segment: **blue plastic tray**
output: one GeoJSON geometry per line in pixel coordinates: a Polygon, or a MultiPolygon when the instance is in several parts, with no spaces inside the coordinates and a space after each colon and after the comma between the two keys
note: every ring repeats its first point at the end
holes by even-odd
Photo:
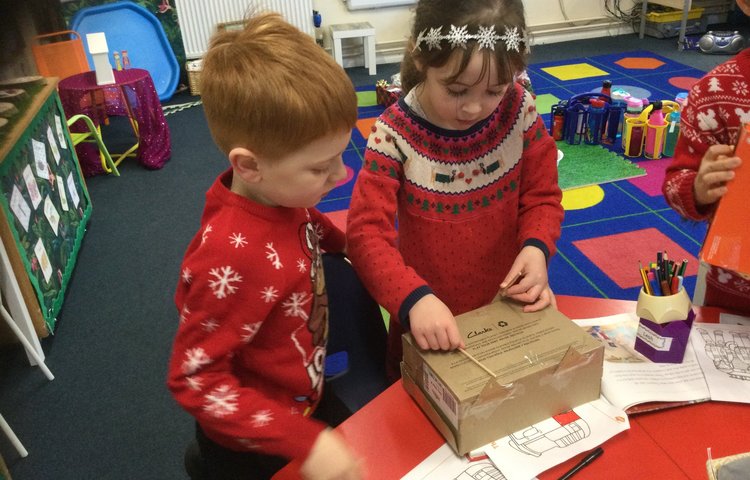
{"type": "MultiPolygon", "coordinates": [[[[180,74],[178,63],[160,22],[151,12],[133,2],[116,2],[99,6],[84,8],[76,13],[71,22],[71,29],[79,32],[85,41],[85,35],[89,33],[104,32],[110,53],[110,62],[115,66],[112,56],[113,51],[127,50],[131,67],[144,69],[149,72],[154,82],[156,91],[161,101],[169,100],[175,92],[180,74]]],[[[93,67],[93,61],[86,47],[86,53],[89,63],[93,67]]]]}

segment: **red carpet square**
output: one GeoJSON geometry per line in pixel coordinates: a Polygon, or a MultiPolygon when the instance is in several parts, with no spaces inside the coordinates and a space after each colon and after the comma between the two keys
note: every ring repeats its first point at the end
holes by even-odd
{"type": "Polygon", "coordinates": [[[651,160],[638,162],[638,166],[646,170],[647,174],[644,176],[634,178],[629,180],[632,184],[651,197],[662,195],[661,187],[665,176],[665,170],[668,165],[672,161],[672,157],[655,160],[651,160]]]}
{"type": "Polygon", "coordinates": [[[698,260],[661,232],[654,227],[640,230],[572,242],[584,255],[622,289],[635,287],[643,284],[638,269],[639,260],[644,267],[656,261],[657,251],[666,251],[670,259],[680,262],[684,259],[689,260],[685,276],[697,275],[698,260]]]}

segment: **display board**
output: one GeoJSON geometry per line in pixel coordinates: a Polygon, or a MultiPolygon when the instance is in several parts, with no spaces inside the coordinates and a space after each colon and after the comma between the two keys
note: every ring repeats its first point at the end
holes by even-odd
{"type": "Polygon", "coordinates": [[[12,128],[0,137],[0,233],[37,334],[42,338],[53,332],[91,213],[91,203],[68,131],[65,116],[55,87],[57,83],[55,79],[39,79],[11,86],[26,92],[26,97],[17,104],[18,113],[11,117],[12,128]]]}

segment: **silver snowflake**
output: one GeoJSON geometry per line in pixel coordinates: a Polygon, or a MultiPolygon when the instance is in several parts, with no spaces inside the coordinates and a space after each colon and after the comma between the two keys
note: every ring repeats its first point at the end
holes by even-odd
{"type": "Polygon", "coordinates": [[[440,43],[443,38],[441,34],[442,30],[442,26],[437,28],[431,28],[424,38],[424,40],[427,44],[430,51],[434,48],[436,49],[440,49],[440,43]]]}
{"type": "Polygon", "coordinates": [[[491,25],[490,27],[486,27],[480,26],[478,32],[476,36],[477,41],[480,50],[483,48],[489,49],[494,51],[495,47],[495,43],[501,38],[495,31],[495,26],[491,25]]]}
{"type": "Polygon", "coordinates": [[[229,385],[221,385],[213,390],[204,397],[206,401],[203,408],[207,412],[215,417],[220,418],[238,411],[238,403],[237,401],[240,394],[229,385]]]}
{"type": "Polygon", "coordinates": [[[269,286],[264,288],[264,289],[260,291],[260,298],[262,298],[264,302],[269,303],[273,302],[279,295],[279,291],[272,287],[273,286],[269,286]]]}
{"type": "Polygon", "coordinates": [[[184,283],[188,284],[191,283],[192,279],[192,272],[188,267],[184,268],[181,274],[181,277],[184,283]]]}
{"type": "Polygon", "coordinates": [[[201,323],[202,326],[204,331],[208,332],[212,332],[216,330],[219,326],[219,324],[215,319],[211,318],[209,318],[201,323]]]}
{"type": "Polygon", "coordinates": [[[209,271],[209,275],[216,278],[216,280],[212,280],[208,283],[214,294],[218,299],[226,298],[227,296],[236,292],[238,288],[233,283],[242,281],[242,277],[229,266],[223,266],[225,267],[214,268],[209,271]]]}
{"type": "Polygon", "coordinates": [[[309,317],[304,307],[312,299],[312,295],[305,292],[297,292],[291,294],[289,298],[282,303],[282,305],[285,309],[284,313],[287,316],[299,317],[306,321],[309,317]]]}
{"type": "Polygon", "coordinates": [[[520,51],[519,47],[522,39],[518,31],[517,27],[506,27],[504,36],[499,37],[506,43],[506,51],[514,50],[518,53],[520,51]]]}
{"type": "Polygon", "coordinates": [[[307,270],[307,265],[305,259],[301,258],[300,257],[297,261],[297,267],[299,272],[304,274],[307,270]]]}
{"type": "Polygon", "coordinates": [[[470,36],[467,31],[467,27],[466,25],[458,27],[451,25],[449,33],[446,38],[450,44],[452,48],[460,47],[465,49],[470,36]]]}
{"type": "Polygon", "coordinates": [[[261,325],[261,322],[254,322],[256,323],[246,324],[242,326],[242,331],[244,332],[241,336],[242,341],[245,343],[249,343],[254,337],[257,333],[261,325]]]}
{"type": "Polygon", "coordinates": [[[187,316],[191,313],[187,305],[183,305],[183,307],[180,312],[180,323],[183,323],[187,321],[187,316]]]}
{"type": "Polygon", "coordinates": [[[273,419],[273,413],[269,410],[261,410],[256,412],[256,413],[252,415],[252,423],[255,428],[267,426],[273,419]]]}
{"type": "Polygon", "coordinates": [[[209,223],[204,230],[203,234],[202,232],[202,237],[201,241],[202,245],[207,240],[208,234],[208,233],[212,232],[213,229],[211,225],[209,223]]]}
{"type": "Polygon", "coordinates": [[[265,245],[266,251],[266,258],[271,262],[275,269],[279,269],[283,268],[283,264],[280,260],[280,256],[273,246],[273,242],[270,242],[265,245]]]}
{"type": "Polygon", "coordinates": [[[272,286],[266,286],[261,292],[261,297],[265,303],[269,303],[276,300],[278,296],[278,290],[272,286]]]}
{"type": "Polygon", "coordinates": [[[191,375],[205,365],[212,363],[212,359],[208,356],[202,348],[196,347],[185,351],[185,359],[182,364],[182,370],[184,374],[191,375]]]}
{"type": "Polygon", "coordinates": [[[191,376],[186,378],[186,382],[188,386],[191,390],[194,390],[198,391],[202,390],[203,384],[203,380],[201,377],[197,376],[191,376]]]}
{"type": "Polygon", "coordinates": [[[234,245],[235,248],[244,247],[248,243],[245,238],[241,233],[234,233],[229,237],[230,239],[230,244],[234,245]]]}

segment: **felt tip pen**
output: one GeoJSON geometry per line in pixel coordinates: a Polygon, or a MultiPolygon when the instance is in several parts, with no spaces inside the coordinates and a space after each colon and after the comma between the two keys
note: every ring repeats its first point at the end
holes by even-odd
{"type": "Polygon", "coordinates": [[[592,462],[597,458],[603,454],[603,447],[598,447],[587,455],[577,464],[557,480],[568,480],[578,472],[592,462]]]}

